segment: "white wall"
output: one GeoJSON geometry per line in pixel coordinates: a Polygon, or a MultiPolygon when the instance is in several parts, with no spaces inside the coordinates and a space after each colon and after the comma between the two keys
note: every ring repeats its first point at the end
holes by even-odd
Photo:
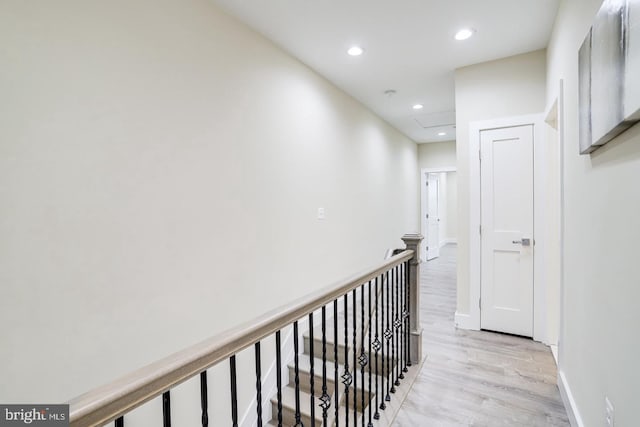
{"type": "Polygon", "coordinates": [[[401,235],[418,229],[418,168],[416,145],[322,78],[204,0],[160,2],[150,0],[97,2],[74,0],[35,2],[6,0],[0,15],[0,252],[0,370],[2,402],[55,402],[64,400],[383,259],[386,248],[402,246],[401,235]],[[315,219],[318,207],[326,208],[325,221],[315,219]]]}
{"type": "Polygon", "coordinates": [[[469,232],[470,186],[469,122],[483,120],[543,112],[545,104],[545,81],[546,77],[545,50],[538,51],[457,69],[455,73],[456,105],[458,216],[457,312],[463,314],[470,314],[469,290],[469,232]]]}
{"type": "Polygon", "coordinates": [[[564,179],[564,278],[563,321],[560,345],[560,369],[575,400],[578,412],[585,426],[604,425],[604,400],[607,395],[615,406],[615,426],[632,426],[638,423],[637,395],[640,384],[640,343],[637,327],[640,323],[638,304],[640,300],[640,265],[638,258],[640,194],[637,185],[640,168],[640,126],[635,126],[589,156],[578,155],[578,60],[577,52],[602,1],[596,0],[562,1],[548,50],[548,100],[552,99],[559,79],[563,79],[565,88],[564,179]]]}
{"type": "Polygon", "coordinates": [[[420,168],[427,168],[434,169],[452,167],[456,167],[456,141],[445,141],[441,142],[427,143],[418,144],[418,162],[420,168]]]}

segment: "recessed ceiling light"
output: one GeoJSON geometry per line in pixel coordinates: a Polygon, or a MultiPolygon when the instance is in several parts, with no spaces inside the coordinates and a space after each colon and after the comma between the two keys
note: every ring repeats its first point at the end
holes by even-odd
{"type": "Polygon", "coordinates": [[[351,56],[359,56],[363,54],[364,53],[364,49],[358,46],[352,46],[352,47],[348,49],[347,53],[351,56]]]}
{"type": "Polygon", "coordinates": [[[446,132],[440,132],[439,131],[438,136],[445,136],[446,134],[446,132]]]}
{"type": "Polygon", "coordinates": [[[423,108],[423,105],[421,104],[415,104],[414,106],[413,104],[413,109],[415,110],[419,110],[423,108]]]}
{"type": "Polygon", "coordinates": [[[455,39],[460,41],[465,40],[471,37],[475,32],[476,31],[470,28],[463,28],[458,31],[455,35],[455,39]]]}

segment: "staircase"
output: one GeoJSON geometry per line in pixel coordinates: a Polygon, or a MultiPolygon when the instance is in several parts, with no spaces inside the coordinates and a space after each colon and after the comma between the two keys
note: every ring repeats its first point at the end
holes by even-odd
{"type": "MultiPolygon", "coordinates": [[[[422,364],[422,330],[420,326],[419,259],[421,234],[405,234],[402,238],[407,248],[403,250],[396,250],[391,257],[364,270],[315,292],[262,314],[247,322],[213,336],[76,397],[69,402],[70,427],[90,427],[112,423],[117,427],[124,427],[132,411],[154,399],[161,398],[163,425],[182,425],[187,417],[182,413],[171,409],[172,393],[186,393],[175,387],[189,380],[199,380],[201,423],[203,427],[219,422],[223,418],[239,426],[238,370],[255,370],[255,401],[247,407],[242,425],[253,425],[249,415],[254,409],[255,419],[261,425],[266,412],[273,411],[268,425],[296,426],[348,426],[385,427],[390,426],[422,364]],[[276,376],[262,374],[261,342],[275,336],[276,376]],[[293,324],[294,362],[283,367],[281,332],[289,329],[293,324]],[[270,405],[264,399],[262,384],[266,377],[269,390],[284,377],[288,379],[271,398],[270,405]],[[215,399],[223,398],[229,402],[229,412],[220,411],[210,412],[210,395],[215,399]],[[223,370],[228,372],[229,389],[220,382],[208,383],[208,376],[218,374],[223,370]],[[249,366],[235,355],[253,347],[255,366],[249,366]],[[311,325],[306,333],[298,335],[299,327],[308,317],[311,325]],[[319,326],[312,321],[317,320],[323,318],[319,326]]],[[[245,381],[240,390],[249,390],[245,381]]]]}
{"type": "MultiPolygon", "coordinates": [[[[339,313],[337,322],[338,342],[336,349],[334,333],[334,321],[333,317],[327,319],[325,348],[326,360],[326,392],[329,397],[330,406],[327,410],[327,425],[335,425],[335,415],[336,389],[338,394],[338,410],[339,424],[344,425],[348,410],[348,426],[368,425],[371,410],[371,420],[375,422],[376,413],[381,413],[380,406],[384,402],[384,409],[390,404],[385,399],[387,388],[392,388],[384,375],[392,368],[391,372],[403,372],[396,366],[397,358],[392,358],[387,355],[386,346],[384,362],[380,348],[376,357],[375,346],[369,353],[369,313],[361,310],[361,295],[355,300],[357,329],[353,329],[353,301],[349,297],[348,325],[345,331],[344,310],[339,313]],[[348,391],[348,406],[346,388],[342,379],[346,368],[345,357],[348,357],[348,369],[352,378],[348,391]],[[336,375],[334,359],[337,348],[338,388],[334,388],[336,375]],[[362,314],[364,314],[364,354],[366,358],[362,358],[362,314]],[[348,341],[345,346],[345,332],[348,341]],[[354,347],[357,352],[354,360],[354,347]],[[378,409],[376,412],[376,397],[378,409]],[[363,367],[361,361],[366,362],[363,367]]],[[[298,370],[300,421],[306,427],[314,425],[323,427],[323,411],[320,398],[323,394],[323,345],[321,325],[315,325],[313,341],[309,330],[302,334],[303,352],[299,355],[298,370]],[[311,366],[313,360],[314,410],[311,406],[311,366]]],[[[287,366],[289,381],[282,389],[282,426],[289,427],[296,426],[295,362],[291,361],[287,366]]],[[[271,400],[272,416],[269,426],[278,426],[278,399],[274,395],[271,400]]],[[[372,307],[371,312],[371,321],[375,322],[374,311],[372,307]]],[[[378,326],[379,341],[384,341],[381,332],[378,326]]],[[[368,294],[365,290],[364,296],[367,307],[368,294]]],[[[375,323],[374,324],[373,336],[375,342],[375,323]]]]}

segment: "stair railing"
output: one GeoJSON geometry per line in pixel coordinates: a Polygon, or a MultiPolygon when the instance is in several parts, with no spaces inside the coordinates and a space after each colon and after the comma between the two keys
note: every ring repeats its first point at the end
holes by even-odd
{"type": "Polygon", "coordinates": [[[199,375],[201,395],[201,422],[203,427],[209,426],[207,369],[228,360],[230,375],[231,424],[238,427],[236,353],[253,346],[255,353],[257,426],[262,427],[261,341],[275,334],[277,376],[277,409],[274,418],[276,425],[283,425],[281,371],[281,330],[293,324],[295,376],[295,426],[303,426],[300,399],[298,321],[308,317],[311,350],[310,401],[311,414],[307,417],[309,426],[316,426],[315,407],[321,411],[322,425],[353,425],[372,426],[377,419],[410,366],[418,364],[422,359],[419,294],[419,248],[422,236],[418,234],[408,234],[402,237],[406,247],[381,263],[330,286],[286,305],[135,371],[115,381],[70,400],[70,425],[75,427],[100,426],[113,422],[116,427],[124,427],[126,414],[154,398],[162,396],[163,426],[171,427],[171,388],[199,375]],[[315,397],[313,354],[313,313],[321,309],[322,361],[322,395],[315,397]],[[376,396],[368,402],[368,417],[365,410],[364,387],[356,400],[358,372],[363,385],[368,380],[369,397],[376,396]],[[327,354],[327,337],[333,333],[333,354],[327,354]],[[333,310],[333,325],[327,329],[327,309],[333,310]],[[343,317],[344,336],[340,337],[339,316],[343,317]],[[334,373],[327,372],[327,361],[334,364],[334,373]],[[339,355],[339,340],[343,340],[344,355],[339,355]],[[328,390],[327,379],[333,379],[333,390],[328,390]],[[340,374],[338,361],[343,356],[344,365],[340,374]],[[348,413],[351,399],[353,403],[353,419],[348,413]],[[374,357],[374,366],[368,366],[368,379],[364,370],[374,357]],[[340,407],[345,408],[344,421],[340,417],[340,407]],[[358,402],[361,406],[360,417],[356,412],[358,402]],[[360,295],[359,308],[356,303],[358,290],[360,295]],[[348,396],[351,387],[354,394],[352,399],[348,396]],[[352,310],[348,308],[350,296],[352,300],[352,310]],[[360,312],[360,325],[357,321],[358,308],[360,312]]]}

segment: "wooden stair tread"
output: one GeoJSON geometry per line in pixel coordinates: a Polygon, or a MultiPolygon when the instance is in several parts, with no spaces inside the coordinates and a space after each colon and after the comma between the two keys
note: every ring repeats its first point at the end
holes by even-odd
{"type": "MultiPolygon", "coordinates": [[[[282,388],[282,407],[294,412],[296,407],[295,402],[295,388],[288,386],[282,388]]],[[[300,413],[306,417],[310,417],[311,409],[310,394],[301,390],[299,391],[300,399],[300,413]]],[[[315,420],[318,425],[321,425],[322,421],[322,411],[318,405],[320,402],[317,395],[316,397],[315,420]]],[[[272,418],[277,419],[277,413],[275,408],[277,407],[277,394],[270,399],[274,409],[274,412],[272,418]]]]}

